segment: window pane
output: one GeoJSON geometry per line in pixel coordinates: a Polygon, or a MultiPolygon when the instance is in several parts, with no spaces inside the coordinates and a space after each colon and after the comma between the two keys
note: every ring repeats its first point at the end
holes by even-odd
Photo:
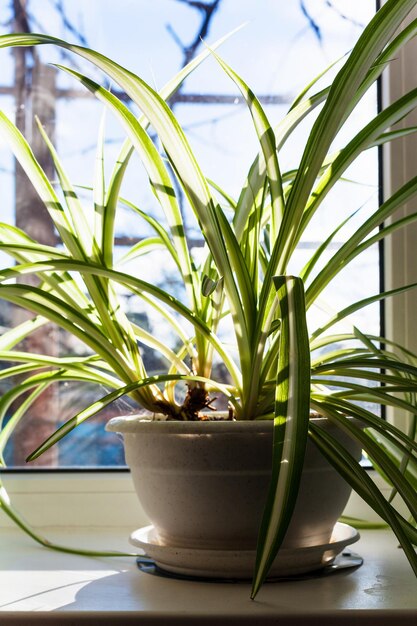
{"type": "MultiPolygon", "coordinates": [[[[0,0],[1,14],[9,17],[1,28],[2,33],[27,28],[34,32],[44,32],[89,46],[117,60],[159,89],[201,48],[200,36],[210,43],[247,21],[246,25],[221,47],[221,54],[234,69],[241,74],[261,100],[273,126],[282,118],[295,96],[318,72],[349,51],[374,12],[373,2],[351,4],[348,0],[299,2],[207,0],[206,11],[184,0],[118,0],[62,1],[29,0],[20,3],[27,13],[13,14],[12,2],[0,0]]],[[[16,53],[1,50],[0,107],[17,120],[29,141],[39,149],[39,158],[52,179],[55,175],[32,119],[35,111],[46,127],[73,183],[87,188],[79,192],[91,204],[90,188],[94,176],[95,150],[102,111],[100,103],[87,95],[71,77],[44,64],[54,62],[72,66],[101,81],[93,67],[47,46],[16,53]]],[[[171,104],[185,130],[205,175],[237,198],[258,147],[250,116],[235,87],[211,58],[187,79],[171,104]]],[[[377,150],[369,150],[346,174],[346,180],[328,195],[325,209],[311,223],[294,261],[293,273],[299,271],[314,250],[342,219],[360,208],[359,216],[338,233],[331,249],[336,250],[377,203],[377,150]]],[[[107,390],[78,383],[62,383],[51,387],[36,401],[8,444],[5,457],[9,466],[23,466],[25,457],[55,428],[95,399],[99,399],[107,390]]],[[[133,412],[132,402],[122,399],[82,426],[29,467],[115,466],[123,464],[122,447],[113,434],[105,434],[104,425],[110,415],[133,412]]],[[[56,234],[20,169],[16,169],[8,148],[0,144],[0,182],[2,190],[2,218],[17,225],[45,243],[60,245],[56,234]]],[[[323,311],[339,310],[355,298],[360,299],[379,290],[378,250],[374,247],[342,273],[336,284],[323,295],[323,311]]],[[[183,290],[160,249],[126,266],[125,270],[156,281],[180,298],[183,290]]],[[[53,355],[88,354],[83,343],[48,325],[27,342],[24,348],[53,355]]],[[[139,160],[132,160],[123,186],[123,196],[140,208],[163,220],[139,160]]],[[[128,207],[121,207],[116,221],[117,253],[120,259],[129,245],[150,234],[149,228],[128,207]]],[[[172,339],[160,320],[141,301],[125,297],[128,315],[141,321],[148,331],[172,346],[172,339]]],[[[123,131],[112,115],[106,115],[105,172],[109,176],[124,138],[123,131]]],[[[376,109],[376,94],[373,90],[353,115],[351,125],[342,135],[335,151],[349,139],[349,133],[363,126],[376,109]]],[[[296,166],[310,118],[280,155],[283,172],[296,166]]],[[[379,335],[379,313],[377,305],[348,319],[366,331],[379,335]]],[[[27,319],[16,307],[0,303],[0,326],[5,329],[27,319]]],[[[196,257],[202,244],[193,216],[186,214],[188,237],[194,242],[196,257]]],[[[148,347],[145,351],[150,374],[159,372],[163,364],[148,347]]],[[[312,328],[320,323],[322,312],[315,310],[310,321],[312,328]]],[[[323,88],[335,71],[331,71],[318,85],[323,88]]],[[[0,252],[3,267],[11,262],[0,252]]]]}

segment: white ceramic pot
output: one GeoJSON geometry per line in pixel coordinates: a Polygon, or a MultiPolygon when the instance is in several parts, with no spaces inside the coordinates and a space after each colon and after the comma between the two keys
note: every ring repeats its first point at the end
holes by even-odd
{"type": "MultiPolygon", "coordinates": [[[[130,417],[117,417],[109,422],[107,429],[123,434],[127,461],[139,499],[153,526],[153,543],[171,548],[177,548],[182,554],[185,550],[219,553],[246,552],[250,563],[246,572],[241,572],[241,577],[251,576],[258,532],[271,474],[272,434],[273,421],[205,421],[201,422],[145,421],[130,417]]],[[[329,545],[335,525],[347,502],[351,489],[322,456],[313,444],[309,441],[298,500],[282,549],[287,552],[302,549],[307,553],[311,548],[329,545]]],[[[322,418],[317,418],[316,423],[321,427],[331,430],[356,458],[360,458],[360,449],[348,436],[322,418]]],[[[224,576],[240,575],[228,569],[224,576]]],[[[319,566],[322,561],[309,566],[307,570],[319,566]]],[[[222,575],[220,570],[212,575],[222,575]]]]}

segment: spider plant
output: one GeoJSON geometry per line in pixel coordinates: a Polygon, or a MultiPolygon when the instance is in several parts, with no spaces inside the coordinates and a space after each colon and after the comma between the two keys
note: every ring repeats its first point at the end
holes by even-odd
{"type": "Polygon", "coordinates": [[[332,145],[355,108],[404,44],[417,33],[417,19],[398,34],[398,28],[417,0],[388,0],[368,25],[330,86],[313,93],[316,79],[298,96],[281,122],[274,129],[252,90],[215,51],[208,50],[240,91],[247,104],[260,145],[237,200],[204,176],[181,126],[165,101],[196,63],[159,94],[135,74],[97,52],[46,35],[20,34],[0,36],[0,47],[54,44],[89,61],[123,89],[144,114],[138,119],[120,99],[88,77],[68,67],[57,66],[91,91],[120,122],[127,137],[108,182],[103,173],[102,138],[98,146],[98,167],[93,188],[92,219],[86,219],[87,211],[41,124],[39,129],[53,157],[60,191],[49,181],[23,136],[6,116],[0,112],[0,131],[47,208],[63,243],[60,249],[42,245],[14,226],[0,223],[0,247],[18,263],[0,272],[0,298],[33,312],[37,317],[5,333],[0,340],[0,359],[14,364],[2,371],[3,378],[26,374],[26,378],[0,399],[0,420],[18,398],[25,400],[0,432],[1,454],[16,424],[42,391],[57,380],[89,381],[112,390],[66,422],[28,457],[33,460],[77,426],[126,393],[142,408],[179,420],[199,420],[201,411],[210,407],[214,393],[226,396],[233,420],[274,419],[273,478],[261,530],[253,592],[255,596],[282,541],[294,506],[308,436],[360,495],[393,528],[416,574],[417,530],[382,494],[364,470],[338,443],[309,420],[310,408],[325,416],[356,439],[403,500],[412,519],[416,520],[417,502],[415,491],[416,460],[415,423],[407,434],[379,417],[379,406],[394,406],[415,415],[416,356],[405,349],[355,328],[342,335],[333,329],[336,323],[364,307],[416,286],[412,285],[366,297],[331,316],[326,323],[308,333],[305,315],[341,270],[372,245],[417,218],[417,212],[406,218],[395,217],[397,209],[417,195],[417,177],[411,179],[362,222],[326,264],[322,260],[346,220],[345,216],[313,254],[297,277],[289,276],[289,267],[305,230],[336,183],[342,180],[348,167],[366,150],[416,130],[395,131],[390,129],[417,106],[417,88],[377,114],[336,153],[332,145]],[[144,220],[154,233],[133,247],[118,263],[114,257],[114,223],[124,176],[134,150],[139,155],[153,192],[165,216],[164,225],[133,205],[137,219],[144,220]],[[92,354],[82,358],[58,358],[24,353],[16,348],[21,340],[50,320],[85,342],[92,354]],[[160,245],[168,252],[184,286],[184,299],[125,271],[122,261],[137,258],[160,245]],[[121,304],[117,286],[142,299],[166,319],[179,347],[174,350],[126,317],[121,304]],[[280,152],[304,119],[316,113],[296,169],[285,173],[280,166],[280,152]],[[197,263],[188,243],[174,179],[198,221],[205,244],[203,259],[197,263]],[[158,352],[168,363],[165,374],[149,376],[142,357],[143,343],[158,352]],[[226,319],[232,320],[235,351],[220,338],[219,329],[226,319]],[[225,381],[213,377],[213,362],[220,359],[228,373],[225,381]],[[38,276],[38,287],[15,281],[29,275],[38,276]],[[151,125],[164,151],[158,150],[147,129],[151,125]],[[187,392],[181,396],[176,387],[187,383],[187,392]],[[231,220],[219,202],[226,203],[232,214],[231,220]],[[356,416],[363,428],[346,418],[356,416]]]}

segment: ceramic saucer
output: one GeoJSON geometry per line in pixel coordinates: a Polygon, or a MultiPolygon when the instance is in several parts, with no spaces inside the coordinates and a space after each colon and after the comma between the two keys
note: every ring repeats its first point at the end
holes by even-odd
{"type": "MultiPolygon", "coordinates": [[[[253,572],[256,552],[252,550],[223,550],[201,549],[162,545],[153,526],[148,526],[134,531],[129,540],[135,546],[141,548],[148,557],[152,558],[158,567],[169,572],[191,576],[222,578],[251,579],[253,572]]],[[[341,523],[337,523],[334,528],[332,536],[329,543],[296,549],[285,548],[281,550],[271,569],[270,574],[273,578],[293,576],[313,571],[330,565],[346,546],[350,545],[359,540],[359,533],[351,526],[341,523]]]]}

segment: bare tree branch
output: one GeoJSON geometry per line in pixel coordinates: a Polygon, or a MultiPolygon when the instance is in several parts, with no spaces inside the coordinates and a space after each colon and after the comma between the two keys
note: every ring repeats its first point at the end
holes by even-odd
{"type": "MultiPolygon", "coordinates": [[[[189,45],[185,45],[175,31],[172,26],[168,24],[166,28],[182,51],[183,57],[182,67],[185,67],[194,57],[198,48],[201,44],[203,39],[208,35],[211,21],[221,1],[222,0],[213,0],[210,2],[202,2],[199,0],[176,0],[192,8],[198,10],[202,15],[202,21],[193,41],[189,45]]],[[[176,190],[180,208],[183,217],[186,236],[189,242],[190,236],[184,206],[184,197],[183,192],[175,176],[174,178],[174,185],[176,190]]],[[[171,108],[173,108],[181,94],[183,83],[175,94],[176,100],[171,99],[171,108]]]]}
{"type": "Polygon", "coordinates": [[[194,57],[198,48],[201,44],[202,40],[208,35],[211,21],[221,1],[222,0],[212,0],[212,2],[203,2],[196,0],[177,0],[175,1],[183,3],[191,8],[196,9],[202,14],[202,21],[199,29],[193,41],[188,45],[183,44],[179,37],[175,32],[171,25],[167,25],[167,29],[176,42],[181,47],[184,56],[182,66],[183,67],[189,63],[194,57]]]}
{"type": "Polygon", "coordinates": [[[321,46],[322,44],[322,35],[321,30],[319,26],[307,9],[304,0],[300,0],[300,8],[303,14],[306,18],[309,24],[309,25],[317,39],[321,46]]]}
{"type": "Polygon", "coordinates": [[[8,8],[10,9],[10,17],[4,21],[2,22],[0,22],[0,26],[5,27],[11,27],[13,23],[13,18],[14,14],[13,11],[13,0],[10,0],[10,3],[8,8]]]}
{"type": "MultiPolygon", "coordinates": [[[[306,18],[308,22],[309,27],[313,32],[319,43],[321,46],[323,41],[321,29],[317,21],[315,20],[305,4],[305,0],[299,0],[299,5],[301,10],[303,14],[306,18]]],[[[329,9],[335,13],[339,18],[349,23],[354,26],[362,29],[365,25],[356,20],[352,17],[344,13],[334,4],[332,0],[322,0],[325,8],[329,9]]]]}
{"type": "Polygon", "coordinates": [[[66,30],[70,33],[75,36],[78,41],[84,46],[89,47],[88,41],[85,35],[77,28],[74,25],[68,18],[63,0],[56,0],[52,3],[60,17],[63,25],[66,30]]]}
{"type": "Polygon", "coordinates": [[[347,15],[342,12],[341,12],[339,8],[335,6],[331,0],[324,0],[326,6],[332,10],[342,19],[346,21],[347,21],[353,25],[362,29],[365,25],[352,17],[347,15]]]}

